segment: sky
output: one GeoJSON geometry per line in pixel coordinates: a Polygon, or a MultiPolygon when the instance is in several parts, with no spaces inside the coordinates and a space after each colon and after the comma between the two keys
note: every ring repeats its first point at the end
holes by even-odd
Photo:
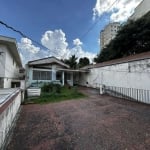
{"type": "Polygon", "coordinates": [[[100,44],[99,40],[100,36],[100,31],[110,22],[125,22],[130,15],[134,12],[134,10],[137,6],[142,0],[12,0],[1,0],[0,7],[0,21],[2,21],[27,35],[28,38],[23,38],[22,36],[0,24],[0,35],[11,37],[15,38],[17,41],[19,52],[24,65],[28,61],[51,56],[55,56],[61,59],[66,59],[75,54],[79,58],[84,57],[88,57],[92,63],[93,58],[100,52],[100,44]],[[36,44],[32,40],[36,41],[44,46],[44,47],[36,44]]]}

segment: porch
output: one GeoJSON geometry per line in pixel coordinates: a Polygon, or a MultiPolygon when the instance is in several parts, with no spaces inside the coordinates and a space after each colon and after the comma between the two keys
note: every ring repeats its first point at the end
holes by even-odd
{"type": "Polygon", "coordinates": [[[27,87],[31,86],[34,87],[39,87],[44,86],[42,85],[46,83],[50,83],[52,82],[56,84],[61,84],[62,86],[67,85],[72,86],[78,83],[78,79],[81,72],[87,72],[87,70],[77,70],[67,69],[59,68],[51,69],[35,68],[30,68],[29,73],[28,77],[27,75],[27,81],[28,85],[27,87]]]}

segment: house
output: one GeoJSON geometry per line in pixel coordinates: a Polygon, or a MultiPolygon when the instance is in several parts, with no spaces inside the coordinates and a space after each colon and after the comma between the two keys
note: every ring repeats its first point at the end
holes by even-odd
{"type": "Polygon", "coordinates": [[[24,83],[22,79],[23,75],[24,74],[19,72],[23,70],[21,61],[17,47],[16,40],[13,38],[8,37],[0,36],[0,149],[3,149],[4,146],[6,141],[8,140],[9,132],[11,131],[13,124],[13,123],[16,119],[17,115],[16,115],[20,109],[21,102],[23,101],[24,97],[24,91],[20,88],[23,83],[24,83]]]}
{"type": "Polygon", "coordinates": [[[26,66],[26,87],[34,86],[38,87],[43,85],[44,83],[48,83],[53,82],[63,85],[67,84],[71,86],[73,86],[78,79],[76,78],[78,77],[77,74],[79,74],[81,72],[86,72],[86,70],[74,70],[69,68],[69,66],[58,59],[54,57],[47,57],[49,58],[45,58],[32,61],[29,61],[27,65],[26,66]]]}
{"type": "Polygon", "coordinates": [[[18,51],[17,47],[16,40],[13,38],[8,37],[0,36],[0,88],[7,88],[16,87],[20,87],[20,80],[21,74],[19,72],[20,68],[22,68],[22,65],[20,57],[18,51]]]}

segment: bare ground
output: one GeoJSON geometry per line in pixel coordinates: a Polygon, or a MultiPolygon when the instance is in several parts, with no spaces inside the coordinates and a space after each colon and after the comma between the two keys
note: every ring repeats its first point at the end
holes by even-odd
{"type": "Polygon", "coordinates": [[[21,113],[16,125],[12,139],[8,145],[7,150],[150,150],[150,105],[146,105],[108,96],[100,96],[97,91],[89,88],[80,88],[80,90],[88,95],[88,98],[77,100],[73,100],[50,104],[44,104],[40,105],[36,104],[28,105],[23,105],[21,113]]]}

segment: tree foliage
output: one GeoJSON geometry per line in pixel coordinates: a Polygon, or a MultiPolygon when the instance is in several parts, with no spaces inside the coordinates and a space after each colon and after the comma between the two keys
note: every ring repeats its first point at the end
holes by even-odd
{"type": "Polygon", "coordinates": [[[124,25],[122,27],[118,32],[118,33],[114,39],[104,48],[102,49],[101,53],[97,55],[97,57],[93,60],[96,62],[101,62],[114,59],[139,53],[143,52],[150,51],[150,12],[149,12],[141,18],[135,21],[130,21],[124,25]]]}
{"type": "Polygon", "coordinates": [[[80,58],[78,63],[77,61],[79,59],[74,55],[73,55],[68,59],[62,60],[63,62],[70,66],[70,68],[75,69],[83,67],[90,64],[90,62],[88,58],[86,57],[80,58]]]}
{"type": "Polygon", "coordinates": [[[69,59],[65,59],[64,62],[65,63],[71,67],[69,68],[76,69],[77,67],[77,60],[78,58],[74,55],[72,55],[69,59]]]}
{"type": "Polygon", "coordinates": [[[79,65],[78,63],[79,68],[83,67],[90,64],[90,62],[88,58],[86,57],[82,58],[80,58],[79,61],[79,65]]]}

